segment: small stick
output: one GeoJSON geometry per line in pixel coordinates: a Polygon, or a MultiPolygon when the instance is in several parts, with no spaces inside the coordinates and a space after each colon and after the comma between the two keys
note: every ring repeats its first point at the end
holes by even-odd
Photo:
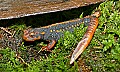
{"type": "Polygon", "coordinates": [[[28,66],[30,66],[17,54],[16,53],[16,57],[22,61],[23,63],[24,64],[28,66]]]}
{"type": "Polygon", "coordinates": [[[7,30],[6,28],[2,27],[0,27],[0,29],[4,30],[6,32],[12,36],[12,33],[7,30]]]}
{"type": "Polygon", "coordinates": [[[38,54],[42,51],[42,47],[38,52],[38,54]]]}

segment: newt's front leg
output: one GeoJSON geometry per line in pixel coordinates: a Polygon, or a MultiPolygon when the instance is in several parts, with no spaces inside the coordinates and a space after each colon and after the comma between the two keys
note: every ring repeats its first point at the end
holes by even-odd
{"type": "Polygon", "coordinates": [[[54,40],[49,41],[49,44],[46,46],[42,47],[42,51],[46,50],[47,51],[51,51],[51,47],[52,49],[56,43],[56,41],[54,40]]]}

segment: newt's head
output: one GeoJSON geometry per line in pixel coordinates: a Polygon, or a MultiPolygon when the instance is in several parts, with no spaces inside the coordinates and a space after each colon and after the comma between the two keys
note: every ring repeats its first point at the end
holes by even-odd
{"type": "Polygon", "coordinates": [[[27,29],[29,30],[24,30],[23,39],[26,41],[32,41],[39,40],[41,38],[39,32],[31,29],[27,29]]]}

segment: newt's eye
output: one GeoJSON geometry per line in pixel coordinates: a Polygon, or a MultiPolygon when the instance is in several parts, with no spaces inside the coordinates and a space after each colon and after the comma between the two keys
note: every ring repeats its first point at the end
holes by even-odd
{"type": "Polygon", "coordinates": [[[35,35],[35,33],[33,32],[29,34],[31,38],[32,36],[32,39],[35,35]]]}

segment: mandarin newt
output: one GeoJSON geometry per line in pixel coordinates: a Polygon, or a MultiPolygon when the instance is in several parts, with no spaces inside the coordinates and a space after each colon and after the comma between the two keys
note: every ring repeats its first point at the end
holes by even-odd
{"type": "Polygon", "coordinates": [[[83,18],[80,18],[68,21],[57,23],[50,25],[39,28],[33,28],[25,30],[24,29],[23,39],[26,41],[33,41],[41,39],[44,40],[49,41],[49,44],[41,49],[46,50],[48,51],[52,49],[50,48],[53,48],[57,41],[63,36],[64,36],[64,33],[62,32],[67,31],[73,32],[74,28],[80,26],[80,24],[84,23],[85,25],[89,25],[88,26],[87,30],[82,39],[78,44],[75,50],[72,55],[70,63],[71,64],[77,59],[79,55],[83,52],[90,42],[96,29],[98,25],[98,17],[100,16],[100,12],[95,12],[94,14],[87,16],[83,18]]]}

